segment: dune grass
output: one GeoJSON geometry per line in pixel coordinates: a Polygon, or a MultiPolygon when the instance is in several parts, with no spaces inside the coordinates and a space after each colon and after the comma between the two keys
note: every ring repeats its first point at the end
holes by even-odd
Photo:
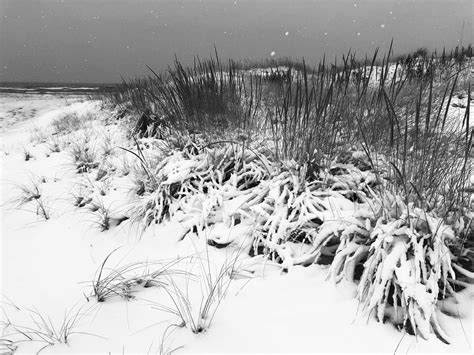
{"type": "Polygon", "coordinates": [[[16,205],[17,209],[18,207],[27,211],[36,213],[40,218],[46,221],[51,218],[51,209],[46,201],[40,188],[40,183],[45,182],[44,177],[41,179],[30,178],[30,184],[18,185],[16,187],[20,195],[11,202],[16,205]],[[33,206],[35,208],[32,210],[28,208],[33,206]]]}
{"type": "Polygon", "coordinates": [[[79,129],[84,127],[84,119],[76,114],[68,114],[54,120],[51,124],[52,129],[56,134],[59,133],[64,134],[71,133],[79,129]]]}
{"type": "Polygon", "coordinates": [[[187,275],[176,266],[182,261],[181,259],[139,262],[131,263],[113,268],[105,267],[112,256],[119,248],[116,248],[106,256],[97,271],[93,281],[91,282],[92,286],[92,290],[87,300],[91,298],[95,298],[97,302],[104,302],[113,297],[120,297],[126,300],[134,299],[134,292],[140,287],[165,287],[169,279],[173,276],[187,275]]]}
{"type": "Polygon", "coordinates": [[[77,328],[82,318],[88,314],[88,311],[84,312],[82,307],[74,307],[65,311],[59,323],[55,322],[48,316],[35,309],[19,309],[19,311],[27,313],[31,321],[29,325],[23,324],[17,324],[13,323],[8,319],[2,322],[5,329],[10,339],[5,338],[0,340],[0,345],[2,350],[6,349],[14,353],[22,342],[33,342],[38,343],[42,347],[36,352],[39,353],[49,347],[59,344],[69,344],[70,339],[73,335],[78,334],[99,337],[99,335],[78,331],[77,328]]]}
{"type": "MultiPolygon", "coordinates": [[[[358,296],[368,312],[376,311],[378,320],[383,321],[393,308],[401,307],[401,317],[391,321],[414,333],[425,337],[432,331],[443,341],[449,342],[435,317],[436,302],[456,293],[454,277],[468,273],[466,249],[472,248],[472,235],[469,193],[472,139],[469,105],[471,94],[469,73],[472,62],[471,46],[439,54],[421,49],[408,55],[393,57],[392,47],[383,57],[377,52],[361,61],[352,52],[333,62],[322,61],[313,68],[303,61],[272,62],[270,70],[261,70],[247,63],[221,62],[217,54],[209,60],[196,59],[193,66],[186,68],[177,61],[165,74],[152,71],[149,77],[125,81],[118,91],[108,96],[105,101],[119,106],[128,116],[127,123],[136,142],[141,138],[153,138],[166,143],[168,151],[158,164],[150,164],[139,148],[133,153],[141,167],[140,185],[136,191],[142,202],[137,208],[136,218],[143,220],[145,225],[171,218],[179,212],[190,213],[190,196],[202,203],[201,217],[187,226],[191,230],[200,223],[215,224],[224,222],[216,220],[220,204],[207,198],[211,190],[227,203],[242,198],[242,202],[229,218],[240,223],[245,217],[256,221],[254,238],[248,255],[262,254],[281,263],[286,271],[293,265],[330,264],[330,273],[336,281],[346,278],[360,283],[358,296]],[[404,274],[391,264],[394,259],[409,271],[422,272],[423,277],[412,281],[430,295],[428,304],[422,304],[402,283],[404,274]],[[329,221],[327,215],[334,209],[328,196],[366,208],[365,215],[343,216],[340,221],[329,221]],[[468,102],[464,117],[454,117],[450,111],[453,99],[460,92],[467,92],[468,102]],[[293,255],[289,241],[313,246],[308,253],[293,255]],[[414,260],[413,249],[419,250],[419,269],[412,270],[407,266],[414,260]],[[382,280],[373,268],[374,264],[388,271],[382,280]],[[433,258],[441,260],[438,265],[432,264],[433,258]]],[[[196,332],[200,329],[199,322],[189,316],[188,306],[176,285],[170,296],[177,308],[167,310],[177,315],[196,332]]]]}
{"type": "Polygon", "coordinates": [[[455,92],[460,89],[467,89],[465,79],[472,48],[459,48],[438,58],[421,50],[391,62],[391,50],[381,60],[377,51],[370,59],[359,61],[353,53],[343,57],[341,62],[328,63],[323,61],[315,68],[309,69],[306,63],[289,63],[286,75],[289,79],[276,82],[258,74],[249,74],[239,68],[250,67],[230,61],[225,66],[217,56],[207,61],[197,60],[192,68],[184,68],[177,60],[173,69],[162,75],[155,73],[146,78],[124,83],[121,91],[111,98],[115,103],[129,105],[138,117],[133,131],[139,136],[150,136],[164,139],[181,150],[190,144],[201,146],[218,141],[241,141],[247,146],[264,144],[273,161],[283,163],[295,159],[298,165],[305,168],[308,179],[353,147],[363,150],[376,171],[389,171],[388,177],[411,202],[434,209],[434,196],[442,195],[444,200],[441,204],[451,210],[465,199],[466,177],[471,169],[467,162],[470,152],[469,109],[463,122],[454,127],[449,121],[448,110],[455,92]],[[412,66],[417,66],[418,76],[412,76],[412,66]],[[383,161],[375,158],[383,156],[383,161]]]}
{"type": "MultiPolygon", "coordinates": [[[[168,306],[161,304],[154,303],[153,308],[160,310],[173,315],[179,319],[178,327],[187,327],[195,334],[206,331],[211,325],[213,319],[222,301],[226,295],[232,280],[231,276],[236,269],[243,249],[240,249],[236,252],[228,256],[221,265],[215,265],[210,259],[207,248],[203,255],[198,255],[190,260],[190,263],[194,263],[198,265],[199,271],[196,272],[197,279],[201,290],[201,296],[198,303],[192,299],[189,292],[189,286],[187,282],[185,287],[179,286],[172,277],[167,277],[167,283],[164,289],[172,301],[172,305],[168,306]]],[[[185,272],[188,275],[194,275],[192,269],[185,272]]]]}

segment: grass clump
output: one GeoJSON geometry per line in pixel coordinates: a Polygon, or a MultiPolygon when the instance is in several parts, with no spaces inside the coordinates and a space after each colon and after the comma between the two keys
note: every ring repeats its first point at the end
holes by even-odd
{"type": "Polygon", "coordinates": [[[90,211],[93,213],[94,219],[94,223],[102,232],[106,231],[128,219],[128,216],[112,217],[110,206],[106,207],[102,201],[96,202],[91,199],[88,203],[90,211]]]}
{"type": "Polygon", "coordinates": [[[98,168],[99,164],[96,160],[97,156],[95,150],[87,144],[73,143],[71,150],[71,155],[76,166],[77,173],[86,173],[93,169],[98,168]]]}
{"type": "Polygon", "coordinates": [[[407,206],[399,199],[392,197],[392,203],[384,207],[384,216],[380,217],[370,235],[370,247],[358,290],[358,297],[369,312],[374,311],[378,321],[389,319],[400,328],[404,328],[413,335],[417,334],[427,339],[432,331],[445,343],[449,343],[448,336],[442,328],[438,320],[436,311],[438,299],[443,299],[454,293],[448,279],[455,276],[446,241],[455,238],[454,232],[439,219],[418,208],[407,206]]]}
{"type": "Polygon", "coordinates": [[[101,152],[103,157],[105,158],[112,155],[114,151],[114,147],[113,145],[111,136],[107,135],[108,136],[105,136],[101,146],[101,152]]]}
{"type": "MultiPolygon", "coordinates": [[[[247,251],[250,256],[260,255],[278,262],[288,271],[293,265],[328,264],[331,276],[336,280],[360,281],[358,296],[369,312],[375,311],[378,320],[388,319],[413,333],[426,337],[433,332],[446,343],[448,338],[436,318],[436,301],[454,295],[455,275],[466,274],[466,259],[473,255],[461,252],[461,245],[472,249],[468,190],[472,141],[469,104],[461,117],[454,117],[450,107],[455,93],[466,91],[469,98],[468,68],[472,61],[471,46],[440,55],[420,50],[408,56],[393,59],[392,47],[383,58],[377,52],[361,61],[352,53],[333,63],[322,61],[312,69],[305,62],[271,70],[244,69],[235,62],[221,63],[217,56],[207,61],[197,60],[190,69],[177,63],[166,73],[124,83],[119,92],[109,99],[125,107],[135,120],[130,120],[130,131],[140,137],[166,142],[169,150],[158,164],[150,164],[138,145],[134,154],[141,168],[137,192],[141,200],[134,217],[147,225],[176,217],[184,226],[185,234],[201,226],[243,227],[248,219],[255,223],[253,238],[247,251]],[[303,252],[296,253],[293,243],[301,244],[303,252]],[[399,316],[392,317],[395,307],[399,316]],[[409,280],[414,287],[405,286],[409,280]]],[[[191,313],[189,303],[178,285],[170,283],[169,296],[175,306],[164,310],[175,315],[196,333],[206,329],[202,319],[191,313]]],[[[211,244],[222,248],[236,242],[234,237],[212,239],[211,244]]]]}
{"type": "Polygon", "coordinates": [[[15,202],[20,206],[21,206],[29,202],[40,199],[42,195],[39,186],[39,184],[33,181],[32,180],[31,185],[21,185],[16,188],[20,191],[20,195],[18,198],[15,202]]]}
{"type": "Polygon", "coordinates": [[[38,353],[47,348],[59,344],[68,344],[72,335],[77,334],[96,336],[96,335],[76,330],[81,319],[86,314],[82,312],[82,307],[75,309],[73,308],[65,311],[60,323],[56,324],[50,318],[40,313],[37,309],[27,310],[32,323],[30,326],[15,324],[8,320],[8,322],[3,322],[6,330],[11,338],[20,339],[15,341],[2,339],[8,349],[17,349],[17,344],[27,341],[32,342],[37,342],[44,345],[36,352],[38,353]]]}
{"type": "Polygon", "coordinates": [[[52,139],[48,142],[47,147],[48,151],[51,153],[57,153],[61,152],[62,149],[60,139],[56,136],[52,136],[52,139]]]}
{"type": "Polygon", "coordinates": [[[47,132],[43,129],[37,126],[34,126],[31,132],[30,139],[30,141],[34,143],[34,144],[38,144],[43,143],[47,141],[48,136],[47,132]]]}
{"type": "Polygon", "coordinates": [[[51,124],[51,126],[56,134],[62,134],[62,135],[74,132],[84,127],[84,119],[75,113],[71,114],[66,114],[54,120],[51,124]]]}
{"type": "Polygon", "coordinates": [[[36,199],[37,204],[36,209],[36,214],[41,218],[46,221],[50,219],[51,217],[51,210],[49,206],[45,203],[43,199],[36,199]]]}
{"type": "Polygon", "coordinates": [[[22,185],[16,186],[20,193],[20,196],[14,200],[14,203],[20,208],[25,205],[29,205],[33,203],[35,209],[32,211],[27,209],[27,211],[33,212],[46,221],[51,218],[51,212],[50,207],[46,204],[38,183],[32,180],[30,185],[22,185]]]}
{"type": "Polygon", "coordinates": [[[35,157],[32,154],[28,149],[24,148],[23,151],[24,161],[29,161],[35,157]]]}
{"type": "MultiPolygon", "coordinates": [[[[201,62],[198,58],[192,68],[185,68],[176,59],[174,69],[163,75],[155,74],[145,79],[137,79],[136,81],[124,82],[121,92],[117,93],[112,99],[119,102],[130,102],[131,109],[141,115],[131,131],[141,136],[145,135],[162,137],[171,135],[179,140],[175,144],[183,146],[188,142],[180,140],[185,136],[175,134],[175,132],[185,132],[194,136],[198,135],[217,136],[231,129],[241,128],[245,123],[245,118],[255,114],[253,100],[249,97],[246,109],[242,107],[240,95],[243,95],[243,80],[237,72],[235,64],[231,62],[225,68],[216,55],[215,59],[201,62]]],[[[256,83],[250,86],[255,89],[256,83]]]]}
{"type": "Polygon", "coordinates": [[[118,249],[118,247],[108,254],[96,272],[92,285],[92,291],[89,297],[95,298],[97,302],[104,302],[113,297],[119,297],[128,300],[134,298],[133,293],[140,287],[148,288],[149,287],[159,287],[164,286],[166,277],[173,275],[180,275],[183,273],[175,267],[180,261],[180,259],[151,262],[137,262],[114,268],[109,268],[105,266],[111,257],[118,249]]]}
{"type": "Polygon", "coordinates": [[[92,202],[92,198],[86,193],[83,192],[85,191],[80,191],[72,193],[73,201],[74,199],[74,206],[77,207],[81,208],[92,202]]]}
{"type": "Polygon", "coordinates": [[[179,319],[178,327],[188,327],[195,334],[206,331],[210,326],[217,310],[225,296],[232,281],[232,275],[239,264],[241,248],[237,252],[227,257],[221,266],[214,266],[210,260],[207,249],[204,256],[197,256],[195,261],[198,265],[199,269],[198,278],[201,291],[201,296],[198,302],[191,298],[188,291],[189,286],[187,278],[185,289],[178,285],[172,277],[167,277],[167,283],[164,289],[170,298],[172,303],[171,307],[161,304],[154,304],[153,308],[169,313],[175,316],[179,319]]]}

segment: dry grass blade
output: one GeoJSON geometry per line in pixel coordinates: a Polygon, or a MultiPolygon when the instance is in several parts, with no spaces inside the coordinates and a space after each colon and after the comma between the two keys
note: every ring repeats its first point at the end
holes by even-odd
{"type": "Polygon", "coordinates": [[[164,287],[170,275],[177,276],[185,275],[185,273],[175,267],[184,259],[180,259],[140,262],[135,262],[125,265],[112,268],[106,268],[106,264],[110,258],[120,247],[118,247],[108,254],[98,269],[92,283],[92,292],[90,296],[95,298],[99,302],[103,302],[112,297],[120,297],[126,300],[134,298],[133,294],[138,286],[147,288],[156,286],[160,287],[164,287]]]}
{"type": "Polygon", "coordinates": [[[46,344],[36,352],[38,353],[50,346],[57,344],[69,344],[70,337],[75,334],[82,334],[102,338],[101,336],[76,330],[82,317],[88,314],[83,312],[83,307],[76,308],[74,307],[65,311],[60,324],[55,324],[50,317],[44,315],[36,309],[25,309],[27,312],[32,324],[28,326],[11,323],[7,324],[6,329],[9,329],[10,336],[15,338],[22,337],[22,339],[14,341],[5,339],[4,343],[6,346],[16,350],[16,349],[21,342],[37,342],[46,344]]]}

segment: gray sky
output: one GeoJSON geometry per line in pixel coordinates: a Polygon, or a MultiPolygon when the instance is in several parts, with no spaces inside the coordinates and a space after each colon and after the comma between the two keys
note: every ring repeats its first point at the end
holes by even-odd
{"type": "Polygon", "coordinates": [[[430,48],[453,48],[461,38],[464,44],[472,43],[472,0],[360,0],[321,0],[317,1],[297,0],[171,0],[167,1],[131,0],[0,0],[0,81],[87,82],[120,82],[120,75],[128,77],[147,73],[146,64],[161,71],[172,62],[175,53],[180,60],[190,63],[194,55],[209,56],[215,43],[221,57],[268,59],[274,51],[276,57],[303,57],[313,65],[325,53],[332,57],[346,52],[351,48],[359,53],[372,52],[377,45],[386,50],[393,36],[397,53],[423,46],[430,48]]]}

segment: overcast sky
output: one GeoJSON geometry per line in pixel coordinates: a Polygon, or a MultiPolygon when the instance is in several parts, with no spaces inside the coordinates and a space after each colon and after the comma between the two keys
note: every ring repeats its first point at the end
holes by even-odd
{"type": "Polygon", "coordinates": [[[395,41],[395,51],[402,52],[424,46],[430,48],[452,48],[462,39],[464,44],[472,43],[472,0],[372,0],[368,1],[324,0],[316,1],[294,0],[171,0],[167,1],[131,0],[0,0],[0,81],[89,82],[120,82],[120,75],[128,77],[147,73],[146,64],[158,70],[166,68],[176,54],[180,60],[191,62],[193,55],[208,56],[213,50],[214,43],[222,57],[247,58],[269,58],[273,52],[274,56],[305,57],[310,64],[321,58],[323,53],[332,57],[346,52],[351,48],[359,53],[372,52],[377,45],[386,50],[392,37],[395,41]]]}

